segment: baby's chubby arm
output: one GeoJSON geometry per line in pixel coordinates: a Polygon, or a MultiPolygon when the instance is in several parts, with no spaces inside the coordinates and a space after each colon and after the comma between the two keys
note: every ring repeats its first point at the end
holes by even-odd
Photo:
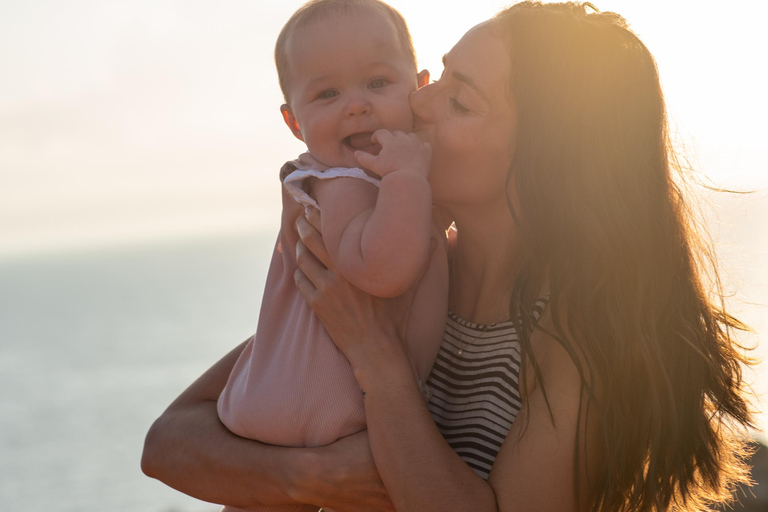
{"type": "Polygon", "coordinates": [[[413,134],[390,132],[382,129],[375,132],[372,139],[383,147],[377,156],[358,151],[355,155],[361,165],[382,176],[378,194],[374,186],[357,179],[342,178],[317,182],[313,191],[322,210],[322,233],[328,252],[339,270],[351,283],[370,294],[382,297],[395,297],[408,290],[421,273],[429,255],[432,211],[432,194],[427,180],[432,149],[413,134]]]}

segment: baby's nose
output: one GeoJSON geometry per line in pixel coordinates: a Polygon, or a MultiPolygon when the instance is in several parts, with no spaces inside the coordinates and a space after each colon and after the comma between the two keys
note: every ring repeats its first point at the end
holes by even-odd
{"type": "Polygon", "coordinates": [[[353,94],[349,98],[346,107],[346,114],[349,116],[353,116],[369,114],[371,110],[371,104],[363,94],[353,94]]]}

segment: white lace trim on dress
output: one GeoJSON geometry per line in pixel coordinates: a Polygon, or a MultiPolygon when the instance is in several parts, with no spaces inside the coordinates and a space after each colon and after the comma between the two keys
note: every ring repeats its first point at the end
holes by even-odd
{"type": "Polygon", "coordinates": [[[302,181],[308,178],[328,179],[342,177],[347,177],[361,179],[379,188],[380,180],[372,177],[365,173],[362,169],[356,168],[333,167],[324,171],[310,170],[303,170],[297,169],[284,178],[283,183],[287,190],[294,198],[298,202],[304,206],[313,206],[319,210],[320,208],[317,202],[308,194],[302,189],[302,181]]]}

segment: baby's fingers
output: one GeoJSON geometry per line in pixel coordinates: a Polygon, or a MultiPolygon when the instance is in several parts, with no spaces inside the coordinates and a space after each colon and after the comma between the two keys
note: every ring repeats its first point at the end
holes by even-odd
{"type": "Polygon", "coordinates": [[[371,136],[371,140],[374,144],[377,143],[383,146],[390,140],[395,136],[389,130],[381,128],[375,131],[371,136]]]}
{"type": "Polygon", "coordinates": [[[375,160],[376,160],[376,156],[366,152],[362,151],[355,151],[354,155],[359,164],[364,168],[369,169],[373,169],[375,160]]]}

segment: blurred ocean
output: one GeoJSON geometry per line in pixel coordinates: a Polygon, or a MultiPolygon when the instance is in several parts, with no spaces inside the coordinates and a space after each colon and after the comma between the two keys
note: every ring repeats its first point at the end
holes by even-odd
{"type": "Polygon", "coordinates": [[[264,280],[276,234],[265,234],[45,256],[0,262],[0,390],[0,500],[0,509],[69,512],[129,512],[214,511],[221,507],[194,500],[142,475],[139,464],[144,435],[154,419],[203,370],[255,331],[264,280]]]}
{"type": "MultiPolygon", "coordinates": [[[[219,510],[217,506],[194,500],[142,475],[139,464],[143,438],[151,423],[183,388],[222,355],[255,331],[264,280],[276,233],[270,232],[227,237],[32,256],[0,260],[0,390],[0,484],[0,508],[7,510],[78,512],[112,511],[117,512],[205,512],[219,510]]],[[[758,330],[762,339],[767,341],[768,310],[768,292],[768,194],[761,192],[746,196],[716,196],[718,221],[712,227],[724,265],[727,288],[738,292],[734,299],[734,310],[758,330]]],[[[758,391],[766,390],[768,375],[764,371],[753,378],[758,391]]],[[[744,340],[755,345],[759,336],[747,336],[744,340]]],[[[755,355],[765,356],[765,348],[760,346],[755,355]]]]}

